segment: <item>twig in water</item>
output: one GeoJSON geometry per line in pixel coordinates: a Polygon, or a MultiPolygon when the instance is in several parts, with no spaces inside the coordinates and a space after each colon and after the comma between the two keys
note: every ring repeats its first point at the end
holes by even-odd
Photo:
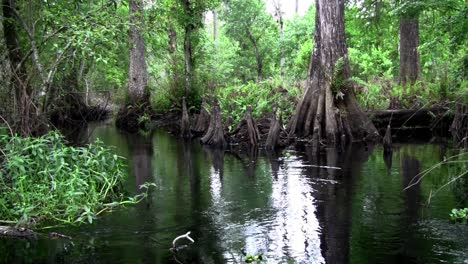
{"type": "Polygon", "coordinates": [[[174,239],[172,245],[173,247],[171,248],[176,249],[176,242],[181,239],[184,238],[185,238],[192,242],[192,243],[196,242],[189,236],[191,232],[190,231],[186,233],[187,234],[181,235],[179,236],[174,239]]]}
{"type": "MultiPolygon", "coordinates": [[[[422,179],[432,171],[444,164],[457,163],[461,162],[459,161],[448,161],[458,157],[468,154],[468,152],[463,152],[456,155],[452,156],[448,158],[444,158],[444,160],[421,172],[413,177],[409,183],[407,187],[404,188],[404,192],[405,191],[416,185],[420,183],[422,179]]],[[[461,161],[464,162],[466,161],[461,161]]]]}

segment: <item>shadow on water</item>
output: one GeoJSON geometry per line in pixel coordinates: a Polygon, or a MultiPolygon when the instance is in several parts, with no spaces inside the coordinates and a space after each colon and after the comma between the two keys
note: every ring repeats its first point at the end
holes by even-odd
{"type": "Polygon", "coordinates": [[[341,151],[330,149],[318,154],[306,147],[273,152],[254,150],[238,154],[202,147],[196,142],[179,140],[162,130],[146,137],[118,133],[112,126],[89,127],[79,137],[99,138],[107,145],[115,147],[114,151],[127,159],[130,176],[126,183],[128,195],[140,192],[139,186],[149,180],[158,186],[150,194],[148,201],[135,206],[124,207],[103,216],[91,225],[76,227],[65,227],[56,231],[74,236],[73,241],[57,241],[44,238],[32,241],[0,238],[0,263],[244,263],[243,252],[251,254],[263,254],[266,263],[464,263],[468,246],[468,227],[449,224],[448,213],[453,207],[466,203],[466,184],[443,190],[429,207],[425,205],[431,191],[443,185],[454,171],[443,169],[428,175],[421,183],[406,191],[402,191],[416,174],[441,160],[447,151],[435,145],[401,145],[394,148],[393,153],[383,156],[383,149],[356,145],[341,151]],[[174,238],[189,231],[196,242],[173,256],[169,249],[174,238]]]}

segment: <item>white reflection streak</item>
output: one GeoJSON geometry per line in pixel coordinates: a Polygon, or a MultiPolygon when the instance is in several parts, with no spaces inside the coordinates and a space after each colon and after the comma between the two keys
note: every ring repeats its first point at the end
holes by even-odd
{"type": "Polygon", "coordinates": [[[319,222],[315,214],[316,210],[314,202],[314,198],[311,194],[313,190],[298,168],[303,164],[296,160],[289,160],[287,168],[279,173],[277,181],[273,183],[273,191],[271,196],[272,206],[278,210],[273,220],[273,227],[269,232],[269,237],[272,242],[269,251],[274,253],[275,256],[282,256],[287,255],[294,258],[297,261],[306,261],[306,263],[326,263],[321,253],[320,242],[320,227],[319,222]]]}
{"type": "Polygon", "coordinates": [[[222,184],[220,180],[220,177],[219,172],[218,172],[212,167],[211,166],[210,173],[210,190],[213,202],[213,203],[217,203],[219,202],[221,198],[221,194],[222,184]]]}

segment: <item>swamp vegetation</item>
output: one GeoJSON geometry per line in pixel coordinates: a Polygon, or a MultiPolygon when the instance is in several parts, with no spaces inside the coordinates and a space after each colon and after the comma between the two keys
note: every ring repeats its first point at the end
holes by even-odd
{"type": "MultiPolygon", "coordinates": [[[[164,241],[187,232],[190,226],[199,237],[208,230],[203,246],[187,249],[195,256],[183,255],[182,262],[205,261],[216,263],[241,261],[275,263],[283,261],[324,263],[362,263],[365,249],[360,240],[373,242],[372,231],[353,218],[368,220],[372,230],[397,208],[398,222],[409,226],[409,235],[388,246],[410,246],[402,241],[422,241],[424,248],[429,245],[426,228],[434,228],[432,220],[442,221],[438,210],[444,210],[444,219],[464,232],[467,220],[468,76],[468,2],[463,0],[348,0],[298,0],[294,1],[272,0],[81,0],[65,1],[1,0],[0,36],[0,221],[2,230],[23,232],[26,228],[45,229],[63,224],[70,228],[87,222],[93,229],[98,215],[106,224],[113,221],[102,213],[115,210],[117,215],[156,203],[159,211],[163,227],[169,229],[172,220],[176,227],[164,233],[164,241]],[[424,158],[404,143],[424,142],[441,155],[424,158]],[[293,230],[290,221],[302,221],[291,215],[304,213],[302,220],[322,229],[293,230]],[[279,200],[293,198],[295,190],[304,187],[302,210],[289,201],[284,207],[279,200]],[[123,142],[95,137],[111,123],[120,130],[102,134],[123,142]],[[300,251],[290,236],[304,234],[305,251],[300,251]],[[284,237],[282,243],[258,235],[256,229],[284,237]],[[375,184],[366,176],[365,166],[375,166],[375,184]],[[247,177],[224,178],[225,171],[242,171],[247,177]],[[240,239],[234,231],[240,226],[246,237],[244,248],[239,247],[240,239]],[[176,142],[161,136],[161,127],[181,139],[176,142]],[[423,208],[422,204],[436,208],[436,217],[420,215],[433,209],[423,208]],[[372,204],[374,197],[388,194],[400,200],[382,199],[372,204]],[[166,201],[178,196],[193,206],[186,207],[177,201],[166,201]],[[382,141],[384,149],[378,159],[373,151],[382,141]],[[139,204],[134,208],[117,210],[118,205],[139,204]],[[233,169],[223,160],[239,159],[233,169]],[[235,218],[236,211],[244,212],[247,218],[235,218]],[[225,221],[232,229],[224,230],[219,226],[225,221]],[[153,144],[154,132],[163,142],[153,144]],[[355,161],[349,153],[354,147],[357,152],[355,161]],[[233,208],[226,201],[245,205],[233,208]],[[152,161],[153,154],[166,163],[152,161]],[[212,168],[201,165],[200,160],[206,160],[212,168]],[[391,178],[395,169],[399,169],[398,178],[391,178]],[[92,121],[106,121],[101,125],[93,126],[92,121]],[[186,218],[190,225],[182,223],[179,215],[186,218]],[[257,161],[267,162],[259,170],[257,161]],[[387,182],[392,190],[382,189],[387,182]],[[259,247],[259,239],[268,243],[259,247]],[[172,177],[163,176],[162,168],[172,177]],[[304,182],[295,181],[298,174],[304,182]],[[276,210],[284,215],[274,217],[276,210]],[[443,177],[433,176],[437,170],[443,177]],[[250,235],[256,244],[249,244],[250,235]],[[254,193],[247,194],[250,185],[254,193]]],[[[424,250],[391,248],[403,259],[419,263],[454,260],[445,254],[424,254],[424,250]]],[[[460,249],[468,244],[455,242],[443,235],[445,249],[457,256],[456,261],[467,261],[460,249]]],[[[385,249],[379,248],[372,261],[385,260],[385,249]]],[[[387,232],[401,236],[403,232],[392,222],[387,232]]],[[[81,256],[93,246],[78,250],[81,256]]],[[[450,230],[444,223],[436,222],[444,230],[450,230]]]]}

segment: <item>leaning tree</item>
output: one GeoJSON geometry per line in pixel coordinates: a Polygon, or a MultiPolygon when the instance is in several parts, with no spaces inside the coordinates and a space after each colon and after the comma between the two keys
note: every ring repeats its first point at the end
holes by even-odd
{"type": "Polygon", "coordinates": [[[309,67],[306,87],[303,95],[289,124],[289,134],[304,137],[311,137],[312,145],[318,147],[321,143],[329,145],[336,145],[359,140],[375,140],[380,137],[376,128],[358,104],[355,97],[354,86],[349,77],[351,77],[345,37],[344,14],[344,0],[316,0],[316,16],[314,42],[314,46],[309,67]]]}

